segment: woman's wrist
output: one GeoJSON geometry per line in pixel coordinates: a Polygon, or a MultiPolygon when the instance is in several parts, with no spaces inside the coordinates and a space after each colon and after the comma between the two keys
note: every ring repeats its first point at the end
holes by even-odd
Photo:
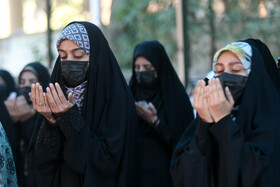
{"type": "Polygon", "coordinates": [[[49,118],[45,117],[47,121],[48,120],[51,124],[55,124],[56,122],[55,118],[53,117],[47,117],[49,118]]]}

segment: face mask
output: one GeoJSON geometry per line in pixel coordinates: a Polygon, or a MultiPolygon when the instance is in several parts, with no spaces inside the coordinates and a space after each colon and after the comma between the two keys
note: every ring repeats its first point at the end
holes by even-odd
{"type": "Polygon", "coordinates": [[[88,61],[62,61],[61,64],[61,68],[63,80],[65,82],[66,86],[73,87],[75,87],[79,85],[84,82],[87,78],[88,61]]]}
{"type": "Polygon", "coordinates": [[[158,79],[155,76],[155,70],[147,70],[149,71],[145,71],[139,72],[141,71],[135,71],[136,79],[138,83],[141,87],[146,89],[150,89],[154,88],[157,84],[158,83],[158,79]]]}
{"type": "Polygon", "coordinates": [[[247,76],[244,76],[232,74],[226,73],[224,72],[223,74],[216,77],[220,79],[223,88],[224,90],[227,86],[228,87],[233,97],[235,103],[234,106],[238,106],[240,104],[242,95],[243,95],[244,89],[245,89],[248,78],[247,76]]]}
{"type": "Polygon", "coordinates": [[[29,92],[31,92],[31,87],[29,86],[25,86],[27,87],[22,87],[18,89],[17,94],[18,95],[23,95],[25,97],[26,101],[29,105],[32,104],[32,103],[29,96],[29,92]]]}

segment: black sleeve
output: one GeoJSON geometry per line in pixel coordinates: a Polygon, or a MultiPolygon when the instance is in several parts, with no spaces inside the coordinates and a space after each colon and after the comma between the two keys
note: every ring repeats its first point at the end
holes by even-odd
{"type": "Polygon", "coordinates": [[[249,133],[245,137],[243,132],[237,124],[233,122],[232,118],[228,115],[212,126],[209,130],[214,137],[218,140],[220,146],[219,157],[219,186],[223,186],[232,187],[240,186],[255,186],[257,180],[260,175],[268,165],[273,149],[276,140],[277,132],[273,127],[276,124],[254,124],[253,130],[249,133]]]}
{"type": "Polygon", "coordinates": [[[23,138],[25,142],[25,145],[28,146],[32,136],[33,130],[35,127],[37,114],[34,115],[29,119],[24,122],[23,122],[19,124],[20,126],[20,132],[21,130],[20,134],[21,138],[23,138]]]}
{"type": "Polygon", "coordinates": [[[213,124],[206,123],[201,120],[197,118],[192,122],[182,136],[176,147],[172,157],[171,168],[170,170],[173,182],[175,187],[187,187],[191,186],[202,187],[209,187],[212,182],[211,172],[209,172],[211,166],[210,162],[212,150],[212,138],[208,131],[209,127],[213,124]]]}
{"type": "MultiPolygon", "coordinates": [[[[75,104],[69,111],[57,117],[57,123],[65,138],[65,141],[63,147],[63,159],[66,165],[74,171],[83,174],[89,170],[93,172],[93,176],[105,176],[110,175],[110,172],[114,172],[118,171],[118,165],[121,159],[123,154],[121,150],[119,150],[118,145],[121,143],[122,135],[110,131],[111,129],[105,129],[104,126],[102,130],[98,130],[94,133],[91,132],[88,124],[86,124],[79,111],[75,104]]],[[[124,131],[124,129],[119,129],[120,131],[124,131]]]]}
{"type": "Polygon", "coordinates": [[[63,138],[61,132],[57,126],[50,124],[44,119],[43,120],[39,130],[35,145],[32,151],[28,154],[29,158],[28,161],[29,169],[28,173],[29,179],[29,186],[38,186],[40,183],[40,186],[58,186],[59,182],[59,177],[60,165],[62,161],[62,153],[61,155],[62,150],[63,138]],[[32,185],[31,183],[32,180],[32,185]]]}

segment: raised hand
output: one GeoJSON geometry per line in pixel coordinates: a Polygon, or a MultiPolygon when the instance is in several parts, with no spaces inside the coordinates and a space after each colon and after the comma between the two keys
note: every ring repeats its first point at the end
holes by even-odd
{"type": "Polygon", "coordinates": [[[32,84],[31,88],[31,92],[29,95],[31,100],[33,104],[33,108],[38,112],[44,116],[48,121],[54,124],[56,121],[52,115],[52,112],[50,108],[49,104],[47,100],[46,95],[43,91],[42,86],[38,83],[34,84],[32,84]]]}
{"type": "Polygon", "coordinates": [[[68,94],[68,101],[66,98],[63,93],[61,88],[58,83],[54,83],[56,84],[54,85],[51,83],[50,83],[46,90],[46,97],[50,108],[53,114],[61,114],[67,112],[75,103],[75,101],[71,93],[68,94]]]}
{"type": "Polygon", "coordinates": [[[207,94],[207,99],[208,105],[211,115],[215,122],[217,122],[224,117],[229,114],[230,114],[232,109],[234,105],[234,101],[232,96],[228,87],[226,87],[225,91],[225,95],[222,86],[219,79],[218,78],[214,78],[209,81],[209,84],[207,90],[206,88],[207,94]]]}
{"type": "Polygon", "coordinates": [[[206,95],[206,88],[205,81],[203,80],[199,80],[195,89],[193,99],[193,105],[201,119],[206,122],[211,123],[214,121],[211,115],[208,105],[206,95]]]}
{"type": "Polygon", "coordinates": [[[153,104],[150,101],[149,106],[150,110],[146,108],[140,104],[136,102],[135,104],[136,106],[137,114],[142,118],[149,123],[154,123],[157,119],[158,118],[157,115],[157,111],[153,104]]]}

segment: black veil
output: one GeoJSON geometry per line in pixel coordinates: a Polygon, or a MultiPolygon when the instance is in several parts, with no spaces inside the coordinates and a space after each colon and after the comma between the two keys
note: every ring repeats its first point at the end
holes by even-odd
{"type": "MultiPolygon", "coordinates": [[[[90,58],[88,76],[88,83],[87,92],[82,109],[82,116],[90,132],[90,137],[94,139],[86,142],[83,138],[76,140],[80,151],[78,152],[73,152],[73,158],[79,158],[73,165],[83,171],[85,171],[85,175],[84,183],[88,185],[99,184],[105,186],[133,186],[136,180],[137,166],[138,162],[137,157],[138,153],[137,136],[137,120],[135,106],[132,96],[117,62],[104,36],[98,27],[88,22],[71,22],[82,24],[86,28],[90,42],[90,58]],[[87,160],[90,156],[90,161],[87,160]]],[[[58,57],[55,64],[51,77],[51,83],[58,82],[65,93],[61,74],[60,57],[58,57]]],[[[41,119],[38,119],[37,126],[30,145],[29,150],[33,149],[39,129],[41,119]]]]}

